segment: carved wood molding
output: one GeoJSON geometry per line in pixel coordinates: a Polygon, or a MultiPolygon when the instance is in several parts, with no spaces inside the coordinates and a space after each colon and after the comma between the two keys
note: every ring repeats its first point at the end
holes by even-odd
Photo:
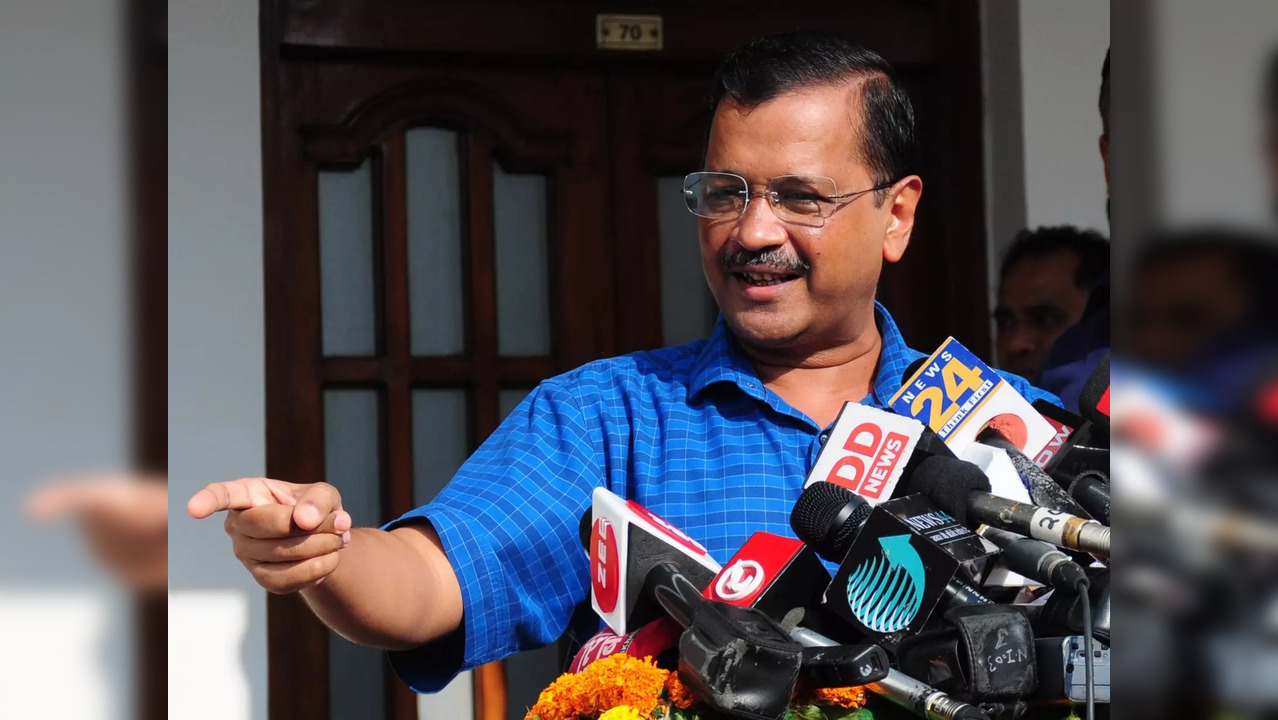
{"type": "Polygon", "coordinates": [[[545,169],[568,162],[572,154],[567,134],[531,133],[521,128],[515,111],[499,99],[479,94],[473,86],[464,86],[432,80],[400,84],[373,96],[359,105],[337,124],[302,126],[303,152],[306,159],[327,167],[348,168],[357,166],[391,135],[418,126],[444,127],[487,136],[492,143],[494,156],[509,170],[516,172],[545,169]]]}

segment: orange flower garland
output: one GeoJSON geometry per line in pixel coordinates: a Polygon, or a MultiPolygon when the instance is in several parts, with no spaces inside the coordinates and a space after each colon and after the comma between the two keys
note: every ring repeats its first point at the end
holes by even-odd
{"type": "Polygon", "coordinates": [[[643,717],[650,717],[660,701],[660,694],[670,673],[656,666],[650,657],[639,659],[623,654],[617,654],[595,661],[579,673],[563,675],[542,692],[537,702],[526,715],[526,720],[576,720],[582,715],[593,717],[615,707],[625,705],[633,708],[643,717]]]}
{"type": "MultiPolygon", "coordinates": [[[[579,673],[562,675],[541,693],[536,704],[526,713],[525,720],[579,720],[583,718],[597,718],[614,709],[608,720],[649,720],[660,706],[664,709],[663,716],[678,718],[683,716],[678,712],[691,709],[696,699],[675,672],[667,671],[656,666],[651,657],[635,658],[622,653],[596,660],[579,673]]],[[[795,703],[796,717],[808,717],[796,709],[804,708],[821,716],[815,705],[855,710],[866,705],[866,692],[860,687],[820,689],[796,693],[795,703]]],[[[851,717],[840,713],[837,717],[851,717]]]]}

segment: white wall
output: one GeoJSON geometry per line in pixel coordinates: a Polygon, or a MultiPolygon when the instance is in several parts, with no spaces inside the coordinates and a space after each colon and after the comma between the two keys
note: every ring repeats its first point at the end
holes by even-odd
{"type": "Polygon", "coordinates": [[[1278,4],[1270,0],[1233,0],[1223,3],[1202,3],[1191,0],[1162,0],[1153,13],[1158,140],[1161,220],[1175,224],[1223,220],[1238,224],[1272,227],[1269,181],[1264,175],[1260,154],[1262,126],[1259,101],[1265,60],[1278,44],[1278,4]]]}
{"type": "Polygon", "coordinates": [[[122,63],[118,6],[112,2],[83,3],[76,0],[9,0],[0,6],[0,268],[0,532],[0,717],[126,718],[131,715],[133,697],[131,600],[93,563],[73,525],[32,526],[23,515],[24,500],[38,483],[58,474],[125,468],[129,460],[130,402],[124,213],[125,164],[122,143],[122,63]]]}
{"type": "Polygon", "coordinates": [[[1110,5],[1108,0],[1020,0],[1020,37],[1023,114],[1026,212],[1028,226],[1070,224],[1097,229],[1107,234],[1104,173],[1096,143],[1102,128],[1097,105],[1103,59],[1110,42],[1110,5]]]}
{"type": "Polygon", "coordinates": [[[207,482],[265,474],[263,277],[258,3],[175,0],[169,4],[169,379],[170,547],[169,685],[170,716],[193,719],[237,720],[266,717],[267,689],[265,594],[233,556],[219,517],[196,523],[185,514],[185,501],[207,482]]]}
{"type": "Polygon", "coordinates": [[[997,289],[997,272],[1003,254],[1018,230],[1046,225],[1069,224],[1096,229],[1108,236],[1104,174],[1097,143],[1102,127],[1097,107],[1101,68],[1110,40],[1110,4],[1108,0],[981,0],[985,97],[985,142],[989,293],[992,302],[997,289]]]}

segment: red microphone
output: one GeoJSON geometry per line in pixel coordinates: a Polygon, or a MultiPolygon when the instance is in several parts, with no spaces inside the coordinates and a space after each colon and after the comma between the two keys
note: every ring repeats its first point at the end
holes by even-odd
{"type": "Polygon", "coordinates": [[[569,668],[570,672],[577,673],[596,660],[618,654],[624,654],[638,658],[651,657],[655,660],[667,651],[675,648],[684,629],[670,617],[662,617],[626,635],[619,635],[606,628],[589,639],[576,654],[569,668]]]}

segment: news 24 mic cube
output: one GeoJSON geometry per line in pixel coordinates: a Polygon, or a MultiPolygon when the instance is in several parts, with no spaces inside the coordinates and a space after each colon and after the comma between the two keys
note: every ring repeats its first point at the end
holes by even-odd
{"type": "Polygon", "coordinates": [[[908,378],[889,404],[895,412],[919,420],[932,429],[956,455],[962,456],[964,449],[976,441],[977,435],[988,426],[995,427],[1025,454],[1034,458],[1052,439],[1057,431],[1013,387],[951,336],[908,378]]]}
{"type": "Polygon", "coordinates": [[[831,482],[851,490],[873,505],[890,498],[924,429],[920,422],[912,418],[848,401],[842,408],[805,482],[805,488],[816,482],[831,482]]]}
{"type": "Polygon", "coordinates": [[[881,504],[872,511],[828,587],[824,599],[828,608],[867,636],[877,641],[917,631],[924,625],[959,567],[959,561],[934,541],[916,531],[881,504]]]}
{"type": "Polygon", "coordinates": [[[649,569],[661,562],[672,562],[698,589],[703,588],[722,569],[702,545],[635,501],[624,499],[604,488],[596,488],[592,494],[591,528],[588,544],[592,607],[615,633],[624,635],[664,614],[659,604],[643,590],[649,569]]]}

